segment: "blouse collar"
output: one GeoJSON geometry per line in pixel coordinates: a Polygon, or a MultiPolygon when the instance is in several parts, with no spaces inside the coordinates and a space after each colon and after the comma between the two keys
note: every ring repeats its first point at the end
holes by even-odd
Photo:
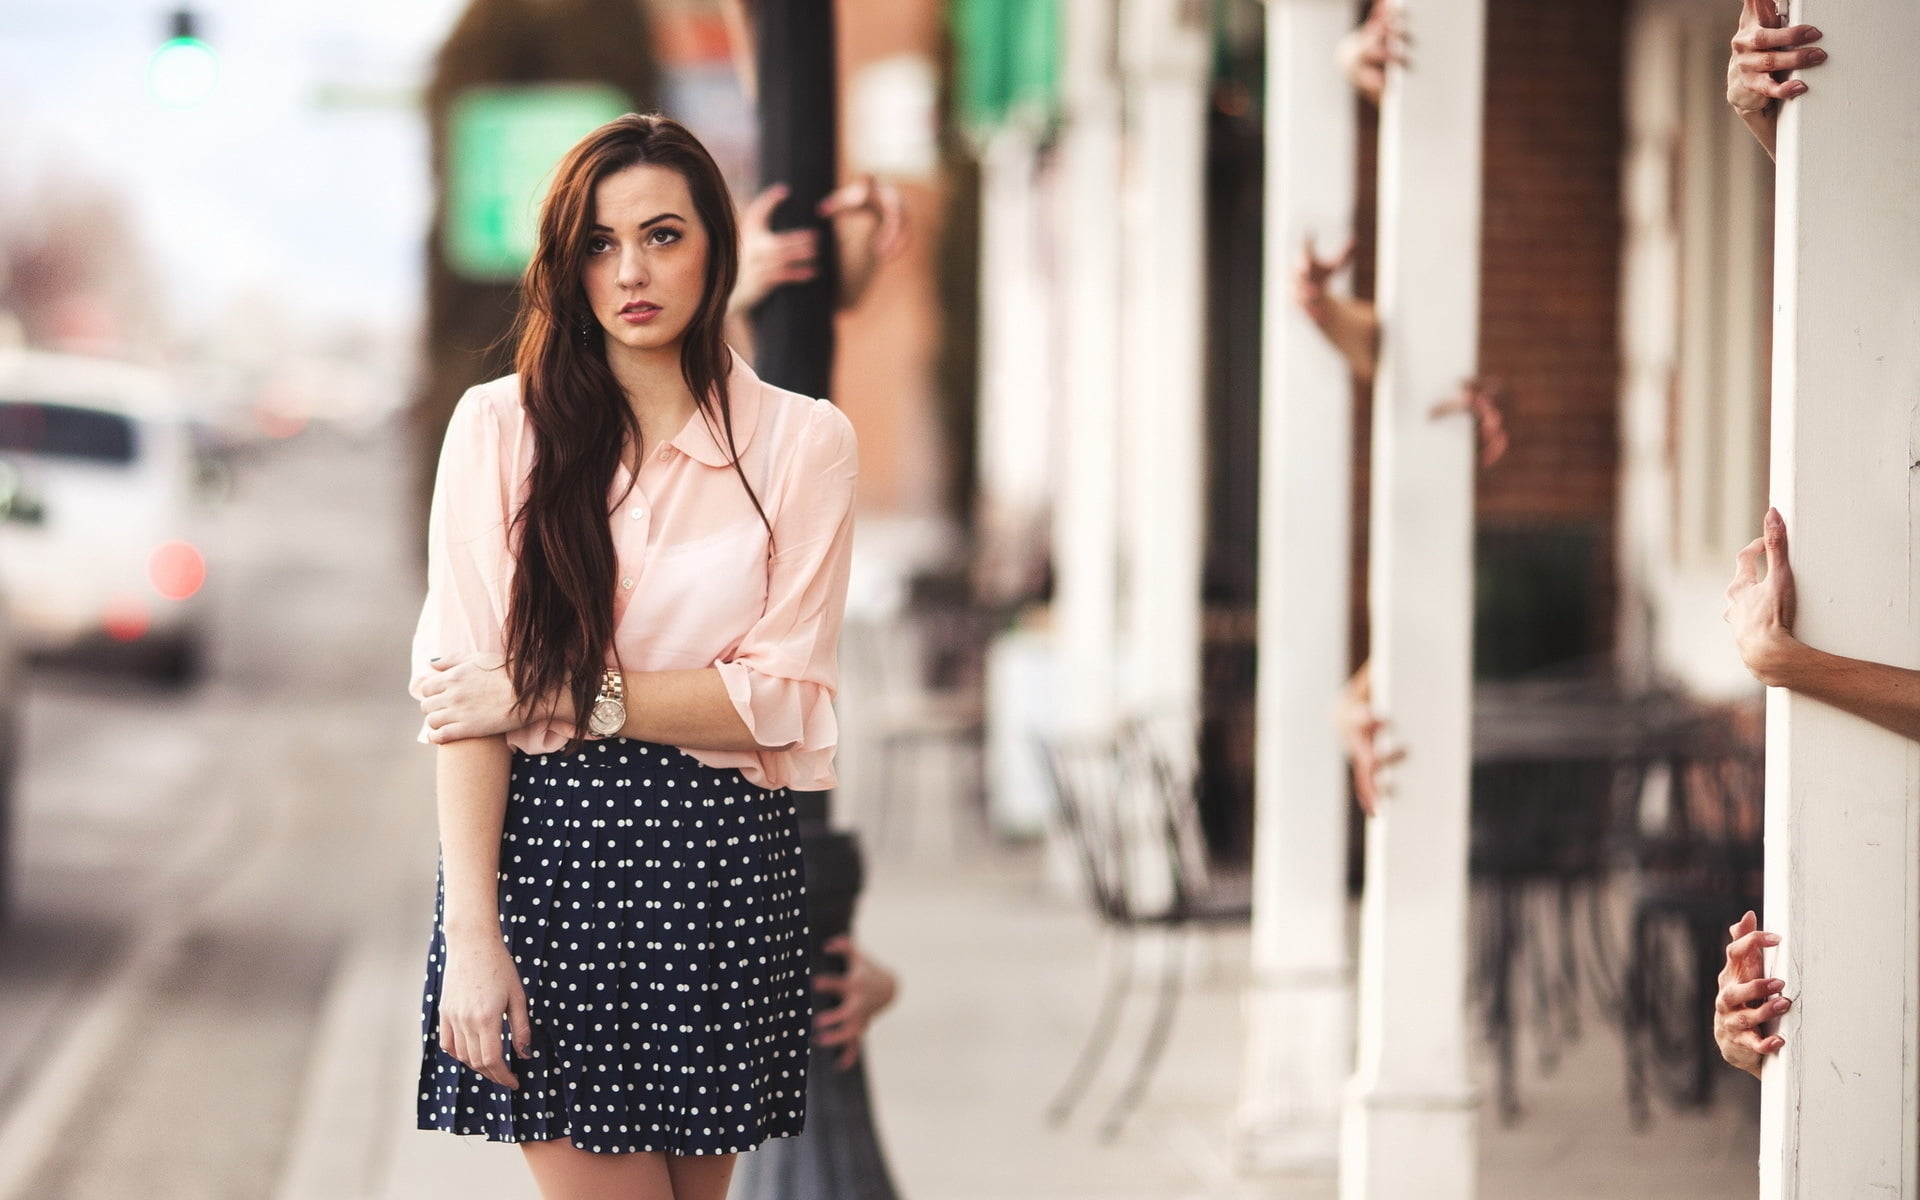
{"type": "MultiPolygon", "coordinates": [[[[757,426],[762,400],[762,383],[740,355],[729,347],[732,363],[727,382],[734,450],[743,456],[757,426]]],[[[710,430],[708,421],[697,408],[680,432],[668,443],[695,460],[712,467],[727,467],[734,461],[724,441],[724,433],[716,417],[710,430]]]]}

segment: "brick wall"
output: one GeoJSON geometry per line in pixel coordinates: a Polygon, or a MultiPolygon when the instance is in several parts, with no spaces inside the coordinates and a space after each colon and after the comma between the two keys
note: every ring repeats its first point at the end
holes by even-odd
{"type": "MultiPolygon", "coordinates": [[[[1585,527],[1598,537],[1591,569],[1603,592],[1588,619],[1595,648],[1610,645],[1617,471],[1618,277],[1621,234],[1620,173],[1623,145],[1623,8],[1587,8],[1556,0],[1489,0],[1485,131],[1483,253],[1480,368],[1509,385],[1511,448],[1504,460],[1480,478],[1477,509],[1483,531],[1552,524],[1585,527]]],[[[1359,230],[1362,236],[1357,275],[1371,280],[1376,122],[1369,108],[1361,121],[1359,230]]],[[[1356,528],[1355,658],[1365,654],[1365,517],[1356,528]]],[[[1366,492],[1366,411],[1361,406],[1355,502],[1364,515],[1366,492]]]]}

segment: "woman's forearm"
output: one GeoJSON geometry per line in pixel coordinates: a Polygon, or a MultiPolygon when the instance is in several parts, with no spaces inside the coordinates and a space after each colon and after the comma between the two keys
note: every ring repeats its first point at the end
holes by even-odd
{"type": "Polygon", "coordinates": [[[624,673],[627,720],[621,732],[626,737],[687,748],[720,751],[753,751],[761,749],[729,697],[718,669],[705,669],[624,673]]]}
{"type": "Polygon", "coordinates": [[[449,940],[475,936],[498,937],[498,866],[510,771],[510,750],[503,736],[489,736],[441,744],[436,751],[436,793],[445,896],[444,925],[449,940]]]}
{"type": "Polygon", "coordinates": [[[1779,105],[1775,103],[1759,109],[1737,110],[1742,120],[1772,159],[1776,157],[1776,140],[1779,110],[1779,105]]]}
{"type": "Polygon", "coordinates": [[[1811,697],[1910,739],[1920,740],[1920,671],[1840,656],[1814,649],[1796,640],[1787,645],[1763,677],[1765,682],[1811,697]]]}

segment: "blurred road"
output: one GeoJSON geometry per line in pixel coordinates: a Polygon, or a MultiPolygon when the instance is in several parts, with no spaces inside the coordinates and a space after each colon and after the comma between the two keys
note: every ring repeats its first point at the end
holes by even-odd
{"type": "MultiPolygon", "coordinates": [[[[160,691],[129,676],[44,669],[33,683],[17,812],[15,912],[0,941],[0,1199],[54,1200],[171,1196],[259,1200],[277,1193],[331,993],[367,928],[427,930],[434,863],[430,755],[411,740],[416,713],[404,692],[406,648],[418,602],[419,572],[397,434],[359,443],[319,430],[267,449],[239,469],[235,497],[218,519],[208,547],[217,608],[207,681],[189,691],[160,691]]],[[[363,1038],[403,1038],[404,1026],[376,1020],[363,1038]]]]}

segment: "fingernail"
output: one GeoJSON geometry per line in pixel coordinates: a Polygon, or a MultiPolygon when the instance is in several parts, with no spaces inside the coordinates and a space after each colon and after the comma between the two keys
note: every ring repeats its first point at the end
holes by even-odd
{"type": "Polygon", "coordinates": [[[1770,946],[1774,946],[1780,944],[1780,939],[1778,935],[1769,933],[1763,935],[1761,939],[1762,944],[1770,946]]]}
{"type": "Polygon", "coordinates": [[[1765,982],[1764,990],[1769,993],[1779,992],[1783,988],[1784,984],[1782,980],[1774,979],[1770,979],[1765,982]]]}
{"type": "Polygon", "coordinates": [[[1821,31],[1816,28],[1809,27],[1803,36],[1804,41],[1812,41],[1819,40],[1823,35],[1821,31]]]}
{"type": "Polygon", "coordinates": [[[1791,1000],[1783,996],[1774,998],[1772,1005],[1773,1010],[1777,1013],[1783,1013],[1791,1007],[1791,1000]]]}
{"type": "Polygon", "coordinates": [[[1828,54],[1822,49],[1815,48],[1809,52],[1808,59],[1812,62],[1817,63],[1826,61],[1828,54]]]}

